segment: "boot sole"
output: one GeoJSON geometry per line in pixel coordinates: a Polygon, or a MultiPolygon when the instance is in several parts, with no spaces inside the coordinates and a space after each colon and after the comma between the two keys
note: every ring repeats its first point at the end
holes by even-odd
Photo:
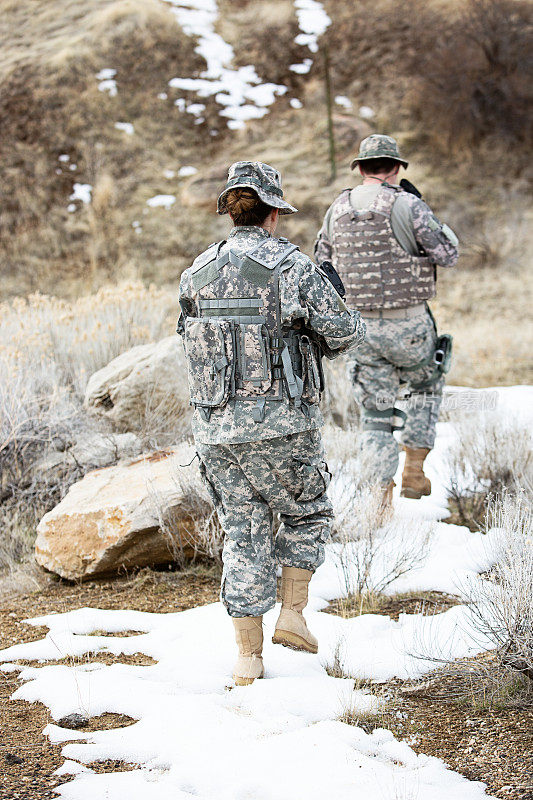
{"type": "Polygon", "coordinates": [[[422,496],[429,496],[430,492],[417,491],[417,490],[406,488],[401,490],[401,496],[412,499],[421,499],[422,496]]]}
{"type": "Polygon", "coordinates": [[[247,686],[252,684],[256,680],[263,678],[263,674],[254,678],[250,678],[235,676],[233,676],[234,680],[236,686],[247,686]]]}
{"type": "Polygon", "coordinates": [[[310,644],[302,637],[289,631],[276,630],[276,631],[271,641],[275,644],[280,644],[293,650],[307,652],[314,654],[318,654],[318,647],[310,644]]]}

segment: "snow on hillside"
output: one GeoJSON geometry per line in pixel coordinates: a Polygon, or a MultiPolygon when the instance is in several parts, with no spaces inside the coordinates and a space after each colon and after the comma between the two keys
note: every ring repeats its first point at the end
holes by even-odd
{"type": "MultiPolygon", "coordinates": [[[[293,652],[270,643],[278,609],[265,615],[265,678],[248,687],[228,689],[235,653],[232,624],[220,603],[169,614],[84,608],[29,620],[32,624],[50,628],[46,638],[0,651],[4,671],[20,670],[22,684],[13,698],[45,703],[55,721],[72,712],[95,717],[107,711],[127,715],[138,721],[125,728],[85,733],[50,724],[44,731],[52,743],[65,743],[63,772],[76,776],[56,790],[65,800],[86,800],[104,796],[110,800],[163,800],[196,797],[202,800],[287,800],[295,798],[352,800],[354,793],[368,800],[480,800],[487,797],[482,783],[469,781],[446,768],[440,760],[422,755],[381,728],[371,734],[337,720],[348,707],[362,713],[376,710],[379,700],[355,687],[354,677],[384,681],[395,677],[406,679],[424,675],[435,665],[431,657],[452,659],[476,654],[492,646],[471,628],[469,606],[458,605],[439,615],[401,614],[397,622],[385,615],[371,614],[345,619],[322,612],[329,601],[346,593],[337,567],[339,544],[328,544],[326,561],[313,578],[307,617],[321,644],[318,656],[293,652]],[[107,665],[90,661],[90,652],[121,654],[145,653],[158,663],[151,666],[107,665]],[[104,759],[118,759],[137,765],[134,771],[98,774],[79,766],[104,759]],[[22,667],[12,662],[21,659],[46,661],[67,657],[85,657],[82,664],[22,667]],[[325,669],[336,658],[349,678],[331,678],[325,669]],[[138,635],[103,635],[99,632],[140,631],[138,635]]],[[[389,586],[388,591],[431,590],[459,593],[493,563],[498,541],[497,530],[482,537],[462,527],[438,522],[446,515],[443,462],[453,433],[450,423],[440,423],[436,446],[427,463],[434,488],[432,496],[418,502],[395,497],[395,526],[412,523],[413,536],[422,535],[425,523],[434,526],[424,562],[389,586]]],[[[506,414],[533,420],[533,387],[494,388],[496,406],[506,414]]],[[[468,390],[455,389],[466,402],[468,390]]],[[[378,560],[375,570],[387,568],[378,560]]]]}
{"type": "MultiPolygon", "coordinates": [[[[216,102],[223,107],[219,114],[227,119],[227,126],[231,129],[243,128],[247,120],[262,118],[268,113],[268,107],[272,105],[277,97],[286,94],[287,88],[284,84],[262,83],[253,65],[236,68],[232,66],[234,50],[215,30],[219,11],[215,0],[162,0],[168,3],[185,33],[198,39],[196,50],[206,61],[207,68],[199,78],[174,77],[168,84],[173,88],[196,93],[200,98],[215,97],[216,102]]],[[[314,0],[295,0],[295,8],[301,32],[296,39],[297,43],[308,46],[311,52],[318,51],[318,39],[331,22],[321,3],[314,0]]],[[[296,72],[308,72],[313,60],[307,59],[302,64],[289,67],[296,72]]],[[[190,111],[182,97],[177,99],[182,101],[184,110],[190,111]]]]}

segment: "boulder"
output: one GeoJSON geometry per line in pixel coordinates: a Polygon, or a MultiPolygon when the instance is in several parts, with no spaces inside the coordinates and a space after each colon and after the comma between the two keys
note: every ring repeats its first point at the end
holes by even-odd
{"type": "Polygon", "coordinates": [[[88,382],[85,394],[85,406],[110,421],[117,430],[126,431],[142,430],[145,426],[147,419],[157,417],[168,420],[174,417],[178,421],[189,415],[189,395],[185,357],[180,337],[174,335],[165,338],[158,342],[134,347],[112,360],[108,365],[92,375],[88,382]]]}
{"type": "Polygon", "coordinates": [[[211,514],[211,506],[202,486],[193,446],[183,443],[167,451],[158,451],[119,465],[93,471],[72,486],[63,500],[51,511],[44,516],[38,526],[35,553],[37,564],[68,580],[78,580],[128,569],[171,562],[183,555],[192,555],[196,547],[195,534],[197,523],[211,514]]]}
{"type": "Polygon", "coordinates": [[[130,460],[140,455],[142,451],[142,444],[139,438],[133,433],[104,433],[97,431],[81,432],[73,442],[54,442],[45,457],[38,462],[35,472],[46,484],[58,483],[63,477],[77,470],[78,474],[113,464],[123,460],[130,460]]]}

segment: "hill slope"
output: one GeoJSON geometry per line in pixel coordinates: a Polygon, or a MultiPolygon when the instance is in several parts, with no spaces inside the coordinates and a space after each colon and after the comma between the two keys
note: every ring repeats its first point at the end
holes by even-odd
{"type": "Polygon", "coordinates": [[[518,310],[523,308],[529,207],[524,208],[527,125],[519,124],[528,73],[520,59],[526,44],[518,37],[528,6],[511,0],[471,0],[468,13],[454,4],[407,2],[399,10],[393,0],[316,2],[312,0],[218,0],[88,0],[82,6],[73,0],[34,0],[31,9],[12,0],[0,0],[0,105],[3,177],[0,187],[0,265],[3,297],[39,290],[73,296],[108,281],[137,277],[160,284],[175,283],[180,273],[206,244],[225,235],[228,222],[212,213],[228,164],[242,157],[272,161],[284,173],[286,194],[301,212],[283,225],[283,232],[309,253],[324,212],[336,193],[354,180],[346,165],[362,137],[373,131],[396,134],[412,163],[408,173],[440,215],[456,228],[464,245],[460,272],[443,278],[440,295],[441,320],[463,339],[458,352],[456,379],[466,382],[509,382],[526,380],[527,356],[523,339],[512,334],[518,310]],[[326,43],[331,63],[338,178],[331,182],[323,69],[326,43]],[[455,98],[446,117],[438,114],[447,92],[425,60],[426,51],[437,50],[455,98]],[[501,108],[500,94],[513,98],[513,115],[494,138],[485,129],[487,119],[501,108]],[[484,57],[499,36],[512,43],[515,56],[484,57]],[[449,63],[451,45],[467,59],[461,83],[449,63]],[[468,21],[481,37],[477,51],[459,34],[468,21]],[[491,341],[495,316],[509,332],[499,345],[491,341]],[[497,176],[487,174],[496,154],[501,164],[497,176]],[[505,24],[489,15],[510,8],[505,24]],[[480,367],[480,356],[491,354],[490,366],[480,367]]]}

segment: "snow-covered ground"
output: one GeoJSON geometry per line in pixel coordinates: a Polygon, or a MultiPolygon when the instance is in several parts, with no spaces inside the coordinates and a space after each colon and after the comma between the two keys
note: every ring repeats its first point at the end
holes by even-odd
{"type": "MultiPolygon", "coordinates": [[[[452,658],[476,654],[491,646],[470,628],[468,608],[462,604],[436,616],[402,614],[397,622],[384,615],[369,614],[347,620],[322,612],[329,600],[342,596],[346,589],[338,572],[338,543],[327,547],[327,560],[312,579],[307,619],[321,642],[318,656],[289,651],[270,642],[278,609],[265,616],[265,678],[248,687],[230,688],[235,651],[231,621],[219,603],[171,614],[103,610],[84,608],[29,620],[33,624],[50,628],[46,638],[0,651],[4,671],[19,669],[22,684],[13,697],[47,704],[55,721],[72,712],[94,717],[108,711],[127,715],[138,721],[125,728],[85,733],[49,724],[44,731],[53,743],[65,742],[63,774],[74,774],[73,780],[56,789],[61,797],[76,800],[100,797],[115,800],[174,800],[195,797],[204,800],[323,800],[330,797],[339,800],[476,800],[487,797],[483,784],[469,781],[446,768],[440,760],[422,755],[381,728],[370,734],[337,720],[347,708],[365,713],[376,710],[379,700],[355,687],[354,678],[385,679],[418,677],[434,667],[430,656],[452,658]],[[98,774],[79,765],[112,758],[138,765],[134,771],[98,774]],[[150,667],[120,664],[120,654],[145,653],[157,662],[150,667]],[[118,657],[112,666],[91,662],[90,652],[109,651],[118,657]],[[325,668],[337,658],[349,678],[330,678],[325,668]],[[12,663],[19,659],[42,660],[44,666],[26,669],[12,663]],[[78,659],[70,665],[46,665],[46,661],[70,656],[78,659]],[[89,635],[96,631],[139,631],[127,636],[89,635]]],[[[465,585],[493,562],[498,532],[484,536],[437,521],[446,515],[442,462],[452,434],[449,424],[440,424],[437,446],[428,459],[428,471],[434,486],[432,497],[416,502],[396,497],[394,523],[400,532],[411,519],[414,536],[424,536],[425,521],[433,527],[425,561],[388,588],[388,592],[432,589],[460,594],[465,585]]],[[[497,403],[507,413],[531,417],[533,387],[512,387],[498,391],[497,403]]]]}

